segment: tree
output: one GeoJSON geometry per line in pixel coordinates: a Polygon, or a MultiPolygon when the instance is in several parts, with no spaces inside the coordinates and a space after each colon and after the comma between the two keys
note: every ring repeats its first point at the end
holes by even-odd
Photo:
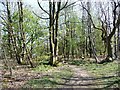
{"type": "MultiPolygon", "coordinates": [[[[119,14],[117,17],[117,8],[119,7],[119,3],[118,3],[114,1],[113,2],[114,7],[112,8],[114,8],[113,11],[113,27],[109,35],[107,33],[107,28],[105,27],[107,23],[105,23],[107,22],[100,19],[102,18],[99,18],[101,23],[101,28],[97,27],[96,27],[94,23],[91,15],[88,10],[88,9],[83,6],[84,9],[86,10],[90,17],[91,22],[93,26],[93,28],[97,29],[102,31],[102,36],[101,34],[102,39],[104,42],[107,48],[107,55],[106,59],[108,60],[108,58],[112,58],[113,57],[112,54],[111,40],[116,31],[117,26],[119,26],[120,22],[119,20],[120,16],[119,14]]],[[[105,21],[106,20],[106,16],[104,13],[105,17],[105,21]]],[[[103,10],[102,11],[103,13],[103,10]]]]}
{"type": "MultiPolygon", "coordinates": [[[[92,57],[92,51],[93,53],[92,48],[91,35],[91,25],[90,16],[88,15],[87,23],[88,25],[87,24],[88,28],[88,40],[89,40],[88,44],[90,57],[92,57]]],[[[87,7],[89,14],[90,12],[90,2],[87,2],[87,7]]]]}
{"type": "Polygon", "coordinates": [[[16,39],[14,33],[12,26],[13,27],[12,23],[13,24],[12,18],[11,17],[11,13],[9,7],[9,3],[10,2],[6,1],[7,12],[7,16],[8,24],[7,22],[8,35],[9,38],[8,39],[10,51],[10,53],[14,52],[16,59],[19,65],[20,63],[21,65],[21,62],[18,54],[17,51],[16,39]],[[14,51],[11,50],[12,48],[13,50],[14,51]],[[11,47],[11,45],[12,45],[12,46],[11,47]]]}
{"type": "MultiPolygon", "coordinates": [[[[2,32],[1,28],[1,24],[0,27],[0,51],[2,50],[2,45],[1,47],[2,41],[2,35],[1,30],[2,32]]],[[[2,56],[2,52],[0,52],[0,58],[1,60],[2,56]]]]}
{"type": "Polygon", "coordinates": [[[58,23],[60,11],[64,9],[65,8],[66,8],[71,5],[75,3],[75,2],[72,3],[68,5],[67,6],[68,0],[63,6],[62,8],[61,5],[62,4],[60,0],[60,2],[58,2],[54,0],[53,2],[50,0],[49,3],[49,11],[48,13],[45,9],[44,11],[44,8],[42,8],[39,2],[39,0],[38,0],[38,4],[41,9],[49,16],[49,35],[50,49],[50,62],[48,62],[52,65],[55,65],[57,60],[58,60],[58,23]]]}
{"type": "MultiPolygon", "coordinates": [[[[87,41],[87,37],[86,33],[88,33],[84,30],[86,30],[86,24],[85,26],[86,22],[85,19],[86,15],[85,10],[86,9],[82,8],[82,31],[83,31],[82,35],[84,35],[83,43],[83,47],[84,45],[85,47],[83,51],[83,55],[85,58],[85,55],[88,55],[88,48],[87,41]]],[[[84,1],[83,3],[85,3],[84,1]]]]}
{"type": "Polygon", "coordinates": [[[41,29],[39,25],[39,21],[38,18],[33,15],[33,13],[28,10],[26,6],[25,9],[22,4],[22,0],[21,2],[14,3],[15,6],[19,6],[18,7],[14,7],[14,10],[12,7],[11,2],[5,1],[7,2],[2,2],[2,5],[6,8],[4,8],[0,17],[3,20],[1,21],[2,27],[2,34],[1,39],[2,37],[2,43],[1,48],[5,48],[6,56],[8,57],[10,56],[11,58],[16,60],[18,64],[25,64],[23,63],[30,64],[32,68],[33,67],[32,60],[32,56],[35,52],[35,48],[36,49],[33,43],[36,42],[34,43],[38,42],[37,39],[38,37],[42,36],[41,29]],[[24,58],[22,57],[24,56],[24,58]],[[24,55],[23,54],[24,52],[24,55]]]}
{"type": "Polygon", "coordinates": [[[20,2],[17,2],[18,6],[19,20],[19,30],[21,37],[20,36],[21,46],[20,44],[21,53],[20,55],[21,57],[22,62],[24,59],[25,54],[24,56],[25,52],[25,47],[26,49],[25,42],[25,32],[23,30],[23,4],[20,0],[20,2]]]}

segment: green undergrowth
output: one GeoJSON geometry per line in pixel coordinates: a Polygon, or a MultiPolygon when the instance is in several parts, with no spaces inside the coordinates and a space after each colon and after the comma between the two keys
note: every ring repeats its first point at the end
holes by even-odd
{"type": "Polygon", "coordinates": [[[33,71],[40,72],[44,72],[52,69],[55,68],[49,65],[46,65],[42,64],[40,65],[36,66],[38,67],[33,68],[33,71]]]}
{"type": "Polygon", "coordinates": [[[50,72],[48,75],[44,75],[44,76],[38,79],[33,79],[27,82],[25,86],[24,84],[24,87],[37,88],[56,88],[61,87],[61,84],[62,86],[65,82],[65,79],[62,78],[70,78],[73,74],[70,69],[66,67],[67,68],[61,69],[63,70],[59,70],[53,71],[50,75],[50,72]]]}
{"type": "Polygon", "coordinates": [[[115,61],[102,64],[100,64],[92,63],[86,60],[87,61],[83,60],[73,60],[69,61],[69,64],[74,65],[75,65],[79,66],[90,72],[96,76],[104,76],[113,75],[117,73],[119,69],[118,68],[118,63],[115,61]]]}
{"type": "Polygon", "coordinates": [[[118,63],[114,62],[111,62],[102,64],[91,63],[87,63],[83,65],[82,65],[86,70],[90,72],[96,76],[111,76],[117,74],[118,70],[118,63]]]}
{"type": "Polygon", "coordinates": [[[60,64],[56,66],[52,66],[48,64],[49,62],[49,60],[45,59],[47,60],[41,60],[39,61],[39,65],[37,65],[34,69],[33,67],[33,71],[38,71],[36,72],[40,71],[43,72],[55,69],[55,67],[62,66],[64,65],[62,63],[58,63],[60,64]]]}
{"type": "Polygon", "coordinates": [[[38,64],[34,69],[33,67],[33,71],[40,72],[44,72],[54,68],[55,67],[53,67],[50,65],[48,65],[49,61],[49,57],[47,56],[41,56],[36,59],[36,60],[38,64]]]}

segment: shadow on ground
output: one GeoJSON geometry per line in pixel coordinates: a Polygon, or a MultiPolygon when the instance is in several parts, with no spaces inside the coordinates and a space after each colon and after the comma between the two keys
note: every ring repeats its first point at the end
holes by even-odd
{"type": "Polygon", "coordinates": [[[45,76],[47,78],[41,79],[43,78],[39,79],[34,79],[31,83],[30,81],[29,85],[33,86],[37,85],[35,86],[45,87],[49,87],[53,88],[56,87],[60,88],[58,87],[63,88],[61,87],[68,88],[99,88],[110,87],[114,87],[114,88],[118,87],[117,85],[120,81],[120,79],[118,82],[114,83],[113,82],[115,81],[110,80],[112,81],[106,81],[106,82],[104,81],[111,78],[115,78],[117,76],[109,76],[96,78],[90,77],[81,77],[77,78],[79,77],[63,78],[65,77],[61,78],[63,82],[59,82],[59,80],[55,80],[55,78],[51,76],[47,75],[47,77],[45,76]]]}

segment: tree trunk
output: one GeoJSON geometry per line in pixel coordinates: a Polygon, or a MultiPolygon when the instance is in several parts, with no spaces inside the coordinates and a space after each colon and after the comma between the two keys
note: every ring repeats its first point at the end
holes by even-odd
{"type": "Polygon", "coordinates": [[[8,25],[7,23],[8,35],[8,46],[9,50],[8,48],[9,52],[8,50],[10,57],[11,58],[15,57],[13,55],[12,44],[11,40],[12,42],[11,31],[9,30],[10,26],[10,22],[11,23],[13,22],[9,19],[11,19],[10,16],[9,4],[8,1],[6,1],[7,11],[8,25]]]}
{"type": "Polygon", "coordinates": [[[23,61],[24,60],[25,48],[26,47],[25,42],[25,34],[23,30],[23,4],[20,0],[20,2],[18,2],[19,16],[19,29],[21,36],[21,60],[23,61]]]}
{"type": "Polygon", "coordinates": [[[50,14],[49,16],[50,20],[49,25],[50,25],[49,32],[50,37],[49,35],[50,39],[50,52],[51,50],[50,63],[51,65],[55,65],[57,60],[58,60],[58,39],[57,41],[58,37],[58,34],[57,36],[58,30],[58,21],[59,17],[60,9],[61,2],[53,2],[53,4],[50,0],[49,3],[49,10],[50,14]],[[57,12],[55,8],[57,7],[57,12]]]}
{"type": "Polygon", "coordinates": [[[83,48],[84,46],[83,53],[84,58],[85,57],[87,53],[87,47],[86,42],[87,40],[86,39],[87,37],[85,35],[86,31],[85,30],[85,10],[83,8],[82,13],[82,25],[83,35],[85,36],[84,39],[83,46],[84,44],[83,48]]]}
{"type": "MultiPolygon", "coordinates": [[[[91,39],[91,25],[90,16],[88,14],[88,21],[87,19],[88,24],[87,22],[88,26],[88,33],[89,45],[89,52],[91,58],[92,56],[92,43],[90,37],[91,39]]],[[[90,13],[90,2],[87,2],[88,13],[89,11],[90,13]]]]}
{"type": "Polygon", "coordinates": [[[111,57],[111,59],[113,55],[112,54],[112,50],[111,43],[111,39],[107,39],[107,53],[108,53],[107,57],[111,57]]]}
{"type": "Polygon", "coordinates": [[[31,45],[30,50],[30,58],[33,58],[33,41],[34,43],[33,38],[34,38],[32,33],[31,38],[31,43],[30,47],[31,45]]]}
{"type": "Polygon", "coordinates": [[[52,45],[52,3],[53,2],[49,1],[49,14],[50,12],[49,19],[50,19],[49,22],[49,27],[50,25],[49,30],[49,36],[50,48],[50,59],[49,63],[51,66],[53,61],[53,57],[52,52],[53,54],[52,45]]]}
{"type": "Polygon", "coordinates": [[[18,52],[17,52],[16,39],[13,32],[13,29],[12,29],[12,19],[11,19],[11,13],[9,8],[9,2],[8,1],[6,2],[6,7],[7,7],[7,18],[8,18],[8,25],[7,24],[8,32],[10,36],[10,42],[12,43],[10,45],[13,47],[13,51],[15,55],[15,58],[16,58],[18,64],[21,64],[21,61],[20,60],[18,52]],[[11,45],[12,44],[12,45],[11,45]]]}
{"type": "Polygon", "coordinates": [[[118,58],[120,58],[120,30],[118,25],[118,34],[117,38],[118,36],[117,45],[117,50],[118,54],[117,52],[118,58]]]}
{"type": "MultiPolygon", "coordinates": [[[[2,42],[2,38],[1,33],[2,35],[1,30],[2,32],[1,27],[0,25],[0,51],[2,51],[2,44],[1,46],[2,42]]],[[[2,57],[2,52],[0,52],[0,60],[2,57]]]]}
{"type": "Polygon", "coordinates": [[[114,51],[113,56],[114,54],[113,58],[116,59],[117,57],[117,49],[116,45],[117,47],[116,39],[117,41],[116,35],[115,33],[114,38],[114,49],[113,53],[114,51]]]}
{"type": "Polygon", "coordinates": [[[27,49],[24,51],[26,51],[26,55],[29,63],[31,66],[32,69],[34,67],[32,62],[31,59],[30,53],[29,49],[25,48],[27,49]]]}

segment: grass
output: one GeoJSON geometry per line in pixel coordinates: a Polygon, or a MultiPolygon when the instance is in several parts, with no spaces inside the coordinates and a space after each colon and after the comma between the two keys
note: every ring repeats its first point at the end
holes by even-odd
{"type": "Polygon", "coordinates": [[[43,65],[40,65],[35,68],[33,68],[33,71],[41,72],[45,72],[54,68],[55,67],[49,66],[51,65],[47,65],[41,64],[43,65]]]}
{"type": "Polygon", "coordinates": [[[112,75],[118,72],[118,63],[115,62],[117,61],[102,64],[91,63],[91,62],[83,60],[72,60],[68,62],[70,63],[68,64],[80,66],[83,68],[96,76],[105,76],[112,75]]]}
{"type": "MultiPolygon", "coordinates": [[[[120,77],[116,76],[115,76],[118,71],[118,63],[116,63],[116,61],[103,64],[90,63],[90,62],[83,60],[85,61],[81,60],[72,60],[68,62],[68,64],[80,66],[82,68],[86,70],[92,75],[95,77],[95,81],[94,81],[99,88],[108,87],[116,87],[120,81],[120,77]]],[[[51,72],[47,75],[46,75],[41,78],[37,79],[33,79],[27,82],[27,84],[23,87],[38,88],[58,88],[62,86],[65,82],[65,79],[62,78],[65,78],[70,79],[68,78],[72,77],[73,73],[69,68],[70,67],[64,67],[64,69],[56,70],[56,67],[53,67],[49,65],[45,65],[49,62],[45,60],[40,62],[40,65],[33,69],[34,71],[39,72],[43,72],[43,73],[48,71],[51,70],[51,72]]]]}
{"type": "Polygon", "coordinates": [[[97,82],[100,86],[100,84],[105,86],[106,87],[114,87],[112,86],[116,87],[119,83],[120,85],[120,77],[117,75],[118,71],[118,63],[115,61],[107,63],[101,64],[91,63],[87,61],[83,60],[85,61],[79,60],[73,60],[69,62],[69,64],[76,65],[81,67],[88,71],[89,73],[95,77],[96,77],[96,84],[97,82]]]}
{"type": "Polygon", "coordinates": [[[94,74],[94,75],[99,77],[100,76],[106,76],[115,75],[118,71],[118,64],[115,62],[111,62],[104,64],[100,64],[90,63],[92,64],[87,63],[82,66],[88,71],[94,74]]]}
{"type": "Polygon", "coordinates": [[[34,79],[29,81],[26,85],[26,87],[35,88],[46,88],[55,86],[57,83],[56,81],[51,79],[50,77],[46,76],[43,77],[39,79],[34,79]]]}
{"type": "Polygon", "coordinates": [[[30,88],[28,87],[33,88],[56,88],[61,87],[61,84],[62,86],[65,82],[65,79],[62,78],[68,78],[72,77],[73,73],[71,71],[68,67],[63,68],[65,69],[54,70],[57,68],[47,65],[42,65],[44,64],[37,66],[39,67],[34,68],[34,71],[39,71],[44,73],[46,71],[52,70],[52,72],[51,72],[46,75],[45,75],[41,78],[37,79],[33,79],[27,82],[23,87],[25,87],[30,88]]]}
{"type": "Polygon", "coordinates": [[[37,60],[37,64],[38,63],[40,64],[38,65],[34,68],[31,70],[38,72],[45,72],[49,70],[53,69],[55,68],[50,65],[48,65],[49,60],[48,59],[48,58],[44,56],[45,57],[41,57],[46,59],[43,59],[39,58],[39,60],[37,60]]]}

